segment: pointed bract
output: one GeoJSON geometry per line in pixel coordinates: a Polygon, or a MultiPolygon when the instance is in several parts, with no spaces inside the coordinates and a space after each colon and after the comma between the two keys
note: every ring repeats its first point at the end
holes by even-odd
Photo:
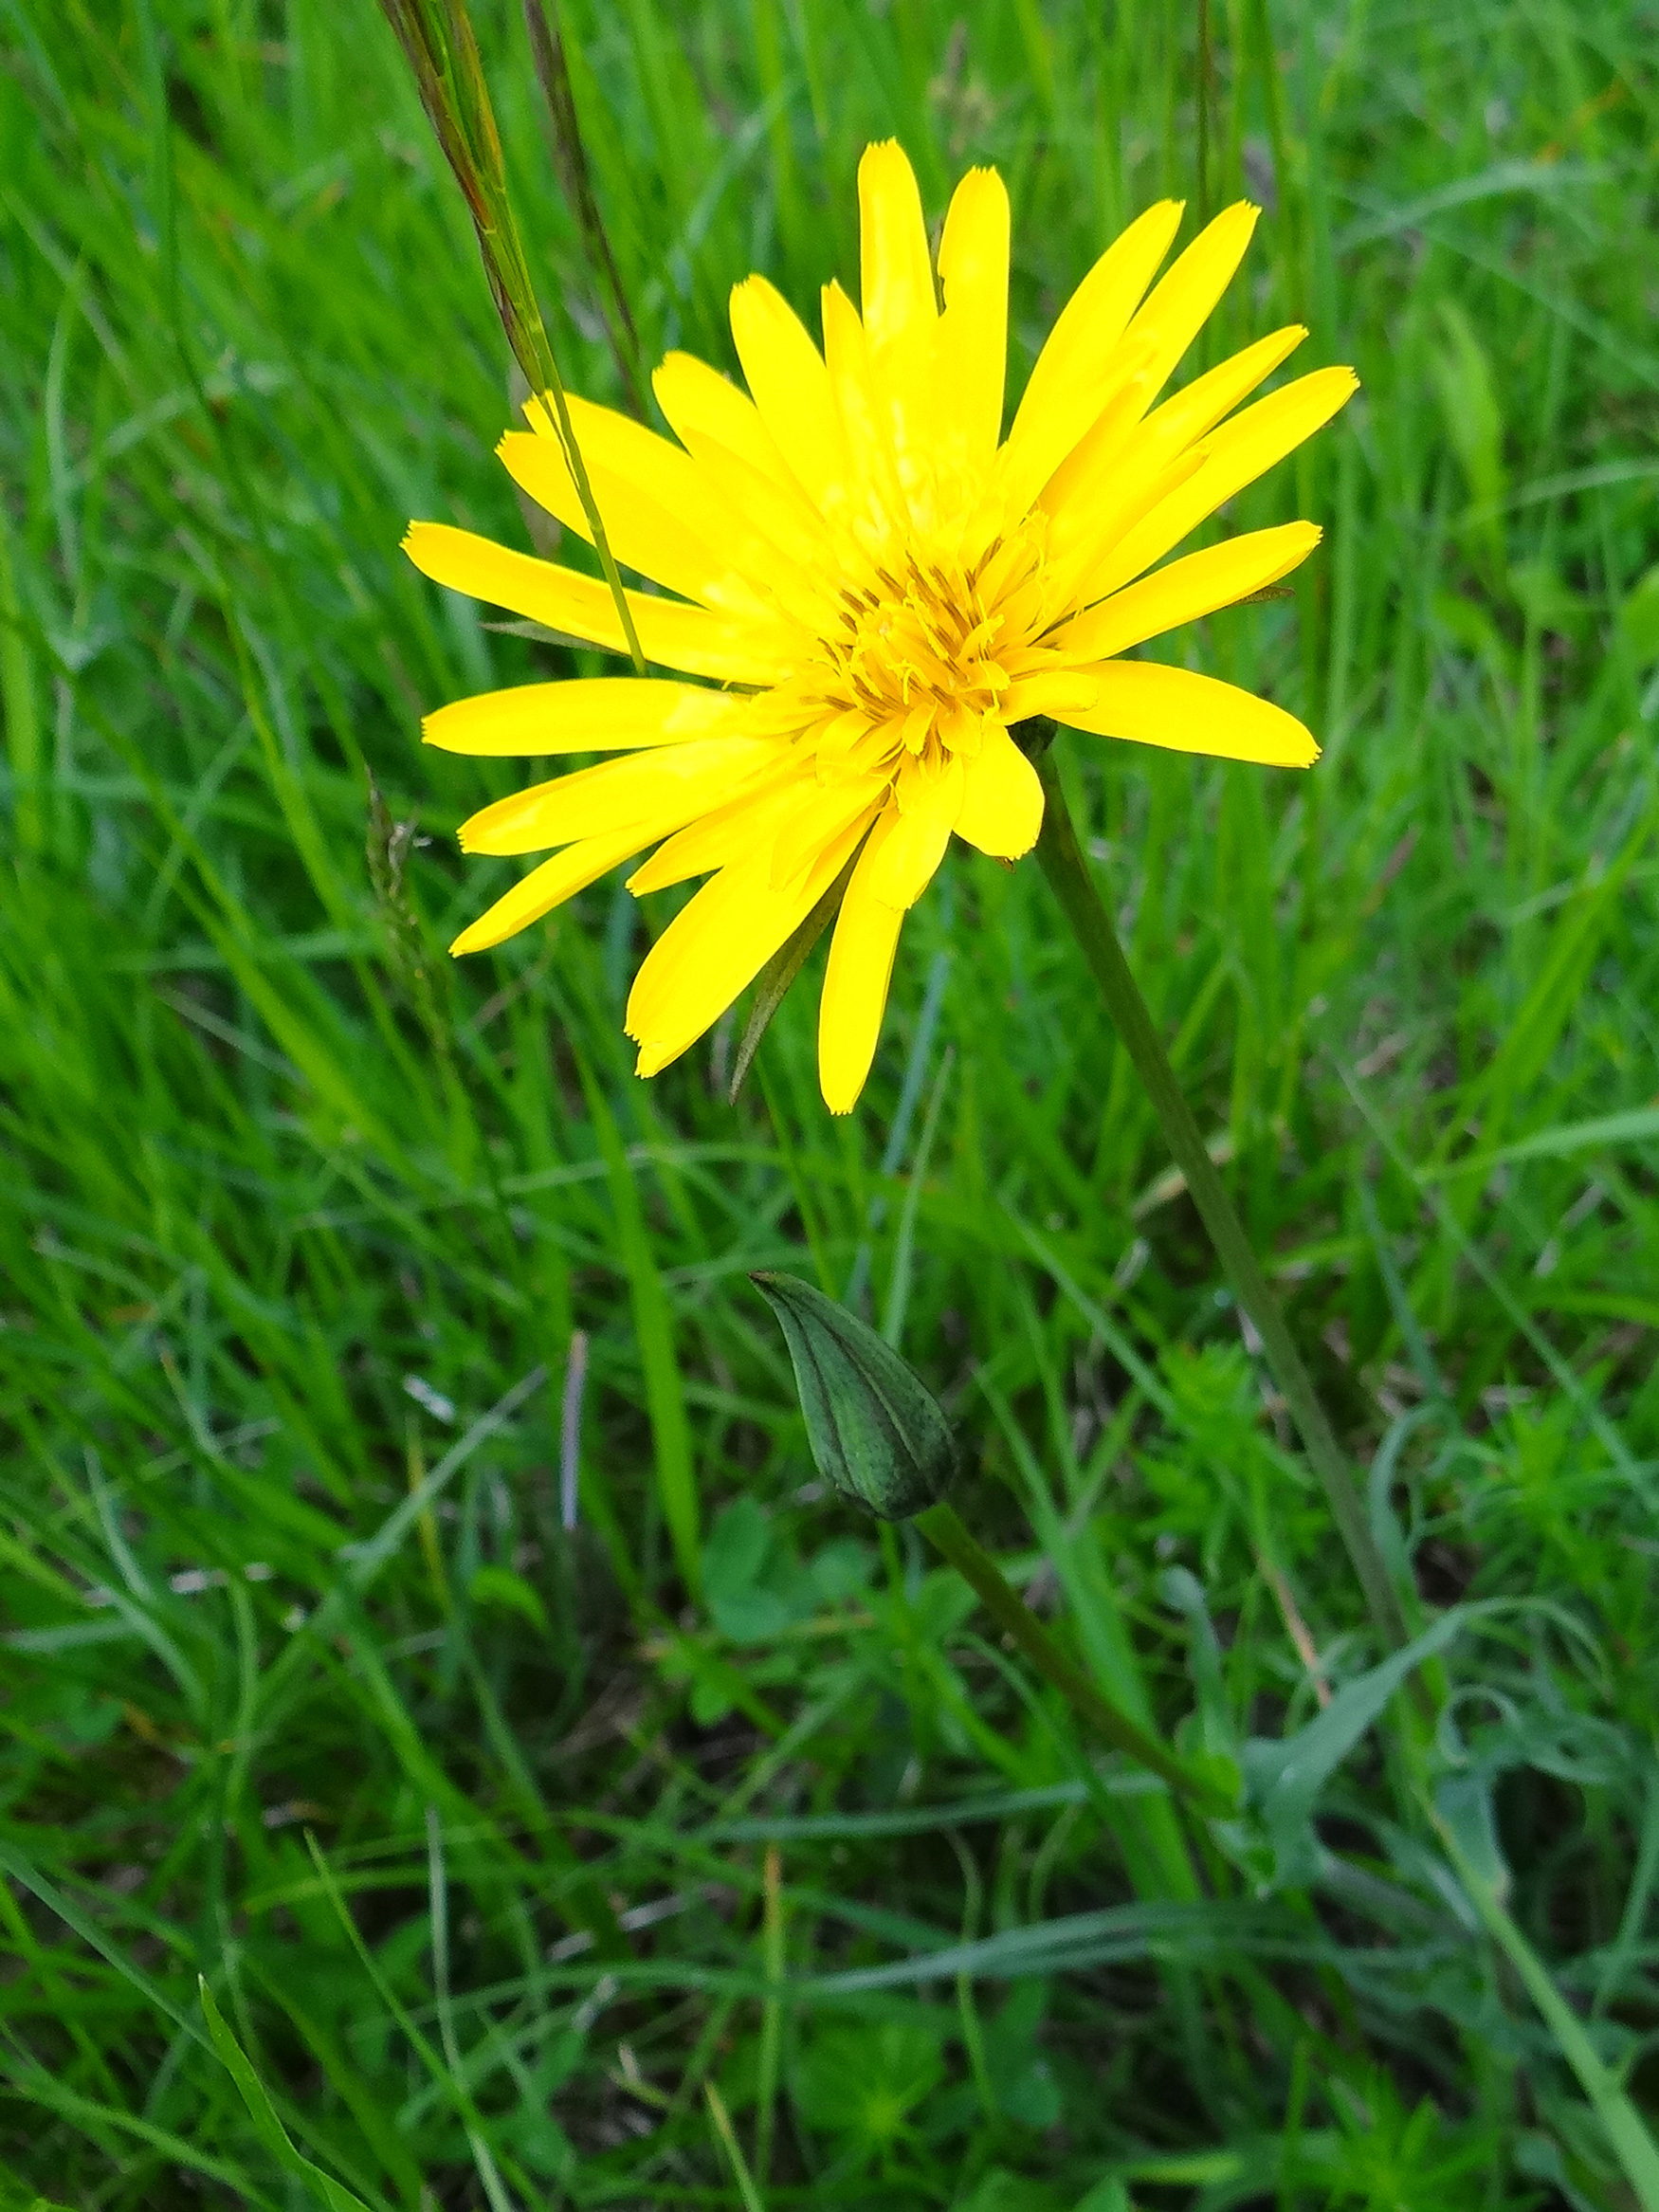
{"type": "Polygon", "coordinates": [[[957,1453],[939,1404],[896,1352],[860,1318],[797,1277],[781,1272],[755,1272],[750,1278],[771,1307],[786,1338],[814,1466],[833,1487],[884,1520],[906,1519],[942,1498],[955,1473],[957,1453]]]}

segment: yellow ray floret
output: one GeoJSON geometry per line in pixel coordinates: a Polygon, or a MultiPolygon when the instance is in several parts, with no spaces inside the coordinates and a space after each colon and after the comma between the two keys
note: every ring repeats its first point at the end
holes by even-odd
{"type": "MultiPolygon", "coordinates": [[[[1241,264],[1259,212],[1242,202],[1212,221],[1158,278],[1183,217],[1178,202],[1151,207],[1102,255],[1055,323],[1003,440],[1011,227],[1007,192],[994,170],[970,171],[946,210],[935,269],[921,191],[901,148],[870,146],[859,166],[861,302],[824,289],[821,348],[776,288],[756,275],[734,288],[730,324],[747,392],[688,355],[669,354],[652,383],[672,437],[573,396],[572,426],[616,558],[654,588],[627,594],[645,656],[675,676],[590,678],[501,690],[439,707],[422,728],[436,748],[486,756],[615,755],[489,804],[462,827],[463,848],[484,854],[551,853],[455,940],[456,954],[499,944],[627,860],[647,854],[628,881],[636,895],[706,877],[642,963],[625,1015],[647,1076],[690,1049],[832,891],[840,899],[819,1006],[819,1080],[832,1112],[851,1110],[874,1060],[903,914],[923,893],[955,838],[1005,862],[1030,851],[1043,824],[1043,789],[1019,733],[1035,717],[1139,744],[1277,766],[1307,767],[1319,749],[1303,723],[1271,702],[1183,667],[1122,655],[1279,580],[1313,551],[1321,532],[1304,521],[1246,533],[1158,566],[1200,524],[1333,417],[1358,387],[1350,369],[1322,367],[1245,405],[1307,335],[1299,325],[1269,334],[1172,392],[1166,388],[1241,264]]],[[[413,522],[405,550],[431,579],[612,654],[626,649],[614,601],[602,581],[442,523],[413,522]]],[[[547,410],[534,399],[499,450],[519,489],[584,540],[589,522],[547,410]]]]}

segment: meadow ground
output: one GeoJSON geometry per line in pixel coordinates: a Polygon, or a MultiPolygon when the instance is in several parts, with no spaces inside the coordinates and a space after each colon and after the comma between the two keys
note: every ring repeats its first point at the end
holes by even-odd
{"type": "MultiPolygon", "coordinates": [[[[0,32],[0,2200],[123,2211],[373,2205],[1430,2208],[1655,2203],[1619,2081],[1659,2103],[1659,77],[1646,0],[1214,0],[1205,175],[1199,176],[1195,10],[1033,0],[563,0],[598,187],[647,356],[682,343],[724,366],[726,288],[753,267],[804,308],[824,278],[854,278],[852,174],[867,139],[897,134],[916,162],[931,217],[963,166],[994,160],[1016,215],[1013,387],[1059,304],[1116,227],[1167,191],[1213,208],[1247,192],[1267,213],[1212,341],[1217,350],[1293,317],[1310,323],[1305,364],[1352,359],[1365,380],[1340,424],[1233,507],[1226,527],[1310,514],[1329,526],[1291,597],[1212,619],[1189,649],[1304,713],[1327,746],[1304,778],[1063,738],[1065,777],[1133,958],[1370,1498],[1419,1629],[1438,1622],[1431,1727],[1389,1685],[1318,1492],[1039,876],[957,854],[910,923],[871,1087],[850,1119],[831,1122],[812,1070],[813,996],[797,993],[734,1109],[731,1030],[647,1087],[619,1033],[627,979],[672,896],[641,907],[604,883],[550,924],[453,969],[441,949],[510,864],[461,862],[452,832],[516,770],[422,753],[417,718],[447,697],[570,668],[417,578],[395,549],[410,515],[528,529],[491,447],[508,418],[504,354],[457,198],[371,0],[6,0],[0,32]],[[880,1531],[822,1493],[774,1327],[746,1270],[791,1267],[868,1310],[945,1399],[967,1454],[958,1505],[1121,1702],[1270,1781],[1282,1737],[1335,1714],[1304,1766],[1226,1831],[1185,1823],[1112,1761],[1103,1762],[902,1527],[880,1531]],[[577,1526],[560,1506],[559,1424],[574,1346],[586,1345],[577,1526]],[[201,1974],[272,2104],[248,2102],[213,2048],[201,1974]]],[[[480,16],[515,182],[570,381],[615,390],[592,284],[558,198],[516,9],[480,16]]]]}

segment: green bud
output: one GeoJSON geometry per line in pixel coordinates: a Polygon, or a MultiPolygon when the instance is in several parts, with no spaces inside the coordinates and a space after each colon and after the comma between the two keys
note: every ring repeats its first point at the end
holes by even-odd
{"type": "Polygon", "coordinates": [[[814,1464],[826,1480],[884,1520],[902,1520],[941,1499],[956,1471],[955,1446],[940,1406],[901,1358],[866,1323],[800,1279],[785,1273],[757,1272],[750,1277],[775,1313],[787,1342],[814,1464]]]}

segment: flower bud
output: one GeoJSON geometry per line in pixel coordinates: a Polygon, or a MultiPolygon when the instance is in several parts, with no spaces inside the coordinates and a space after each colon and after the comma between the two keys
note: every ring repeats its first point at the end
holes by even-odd
{"type": "Polygon", "coordinates": [[[957,1454],[939,1404],[895,1352],[868,1325],[834,1301],[792,1274],[756,1271],[750,1278],[773,1308],[786,1337],[812,1456],[819,1472],[837,1489],[884,1520],[902,1520],[941,1499],[955,1472],[957,1454]]]}

